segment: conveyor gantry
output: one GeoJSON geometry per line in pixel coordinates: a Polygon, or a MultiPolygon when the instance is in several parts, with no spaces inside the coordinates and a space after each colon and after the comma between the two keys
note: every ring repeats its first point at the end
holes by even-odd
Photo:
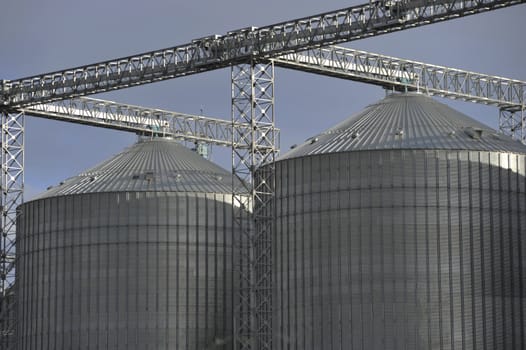
{"type": "MultiPolygon", "coordinates": [[[[347,8],[258,28],[248,28],[198,39],[187,44],[60,71],[14,80],[0,82],[0,110],[2,117],[2,174],[1,219],[0,290],[2,297],[0,311],[7,310],[6,306],[11,299],[6,297],[14,283],[14,268],[16,207],[22,203],[24,158],[24,115],[21,108],[170,79],[232,66],[232,124],[251,124],[249,133],[233,133],[233,175],[241,180],[243,187],[233,189],[233,196],[249,193],[251,198],[244,204],[261,203],[250,215],[255,219],[255,226],[242,226],[243,215],[234,220],[244,231],[239,246],[246,246],[251,250],[238,261],[239,277],[243,286],[238,295],[235,342],[237,349],[272,349],[271,320],[271,248],[270,232],[273,221],[272,214],[265,211],[266,204],[272,202],[274,194],[273,167],[269,166],[260,182],[265,185],[256,189],[253,179],[255,169],[264,164],[272,164],[277,151],[274,121],[274,62],[269,59],[302,51],[379,35],[524,3],[526,0],[380,0],[347,8]]],[[[519,108],[507,110],[502,118],[510,131],[515,132],[519,126],[524,129],[524,104],[519,108]]],[[[11,334],[11,325],[6,317],[0,316],[1,334],[11,334]]],[[[1,340],[4,346],[10,337],[3,336],[1,340]]]]}

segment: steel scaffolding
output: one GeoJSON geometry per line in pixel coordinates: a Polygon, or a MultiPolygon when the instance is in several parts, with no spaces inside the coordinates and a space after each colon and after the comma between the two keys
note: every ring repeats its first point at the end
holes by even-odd
{"type": "Polygon", "coordinates": [[[384,87],[389,89],[417,91],[421,91],[431,95],[495,106],[502,108],[514,108],[521,107],[525,101],[526,82],[522,81],[448,67],[431,64],[337,46],[331,46],[288,54],[273,59],[276,66],[314,73],[348,80],[359,81],[384,87]]]}
{"type": "Polygon", "coordinates": [[[12,107],[20,107],[130,87],[195,74],[248,62],[253,59],[266,59],[290,53],[356,40],[476,14],[523,3],[526,0],[404,0],[402,1],[370,1],[363,4],[258,28],[246,28],[229,32],[225,35],[216,35],[194,40],[190,43],[135,55],[6,82],[4,95],[0,95],[0,105],[12,107]]]}
{"type": "Polygon", "coordinates": [[[499,125],[500,131],[516,140],[520,141],[526,145],[526,105],[523,104],[520,108],[501,108],[499,116],[499,125]]]}
{"type": "Polygon", "coordinates": [[[27,115],[112,129],[133,132],[146,135],[168,136],[187,141],[204,143],[231,147],[233,127],[244,132],[251,124],[233,124],[227,120],[144,107],[84,97],[72,99],[41,104],[21,108],[27,115]]]}
{"type": "Polygon", "coordinates": [[[501,132],[514,138],[526,144],[526,82],[518,80],[425,63],[342,47],[331,46],[327,47],[292,53],[272,59],[277,66],[329,76],[377,85],[390,89],[416,91],[421,91],[431,95],[460,100],[499,107],[499,128],[501,132]]]}
{"type": "Polygon", "coordinates": [[[1,154],[2,160],[1,185],[1,231],[0,280],[0,317],[2,349],[8,349],[14,346],[16,327],[16,313],[15,309],[16,299],[14,284],[15,283],[16,232],[17,206],[23,203],[24,177],[24,113],[10,113],[6,111],[1,112],[2,131],[1,140],[2,150],[1,154]]]}
{"type": "Polygon", "coordinates": [[[231,71],[232,89],[232,123],[248,123],[252,126],[248,132],[234,130],[232,157],[234,207],[241,209],[234,212],[233,225],[241,234],[237,239],[236,246],[240,253],[236,265],[239,276],[238,302],[236,306],[235,333],[236,349],[261,349],[268,350],[272,348],[271,319],[272,305],[271,250],[273,217],[270,203],[274,200],[275,185],[274,172],[274,163],[278,150],[278,143],[274,120],[274,66],[272,62],[254,62],[233,66],[231,71]],[[255,171],[259,169],[258,178],[254,177],[255,171]]]}

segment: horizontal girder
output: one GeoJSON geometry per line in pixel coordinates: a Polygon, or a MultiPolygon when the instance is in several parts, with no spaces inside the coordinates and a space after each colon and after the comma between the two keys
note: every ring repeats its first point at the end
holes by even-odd
{"type": "Polygon", "coordinates": [[[429,94],[455,99],[459,99],[489,105],[494,105],[504,109],[520,109],[525,103],[525,90],[526,82],[441,66],[398,58],[336,46],[331,46],[324,48],[312,49],[304,52],[292,53],[278,57],[273,59],[277,66],[378,85],[388,88],[415,90],[423,91],[429,94]]]}
{"type": "Polygon", "coordinates": [[[271,58],[285,54],[364,38],[492,10],[526,2],[525,0],[381,0],[299,19],[284,22],[260,28],[248,28],[230,32],[225,35],[215,35],[195,40],[190,43],[174,47],[36,76],[10,81],[3,81],[0,91],[0,105],[12,108],[59,100],[129,87],[216,69],[254,60],[271,58]]]}
{"type": "MultiPolygon", "coordinates": [[[[526,82],[398,58],[336,46],[331,46],[326,48],[312,49],[304,52],[288,54],[272,59],[277,66],[379,85],[388,88],[420,90],[430,94],[491,105],[496,105],[505,110],[520,109],[523,104],[526,82]]],[[[137,106],[90,98],[81,97],[68,100],[30,106],[21,109],[28,115],[144,134],[162,134],[190,141],[205,142],[218,145],[228,146],[232,145],[232,123],[225,120],[137,106]]],[[[236,128],[243,134],[248,134],[246,125],[237,124],[236,128]]]]}
{"type": "MultiPolygon", "coordinates": [[[[58,101],[21,108],[27,115],[106,128],[134,132],[140,134],[169,136],[183,140],[226,146],[232,146],[232,122],[225,120],[137,106],[102,100],[83,97],[62,101],[58,101]]],[[[235,123],[234,126],[241,134],[250,132],[250,124],[235,123]]]]}

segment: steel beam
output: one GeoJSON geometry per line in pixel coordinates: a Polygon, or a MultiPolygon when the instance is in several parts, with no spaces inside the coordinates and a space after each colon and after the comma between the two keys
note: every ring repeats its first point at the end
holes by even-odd
{"type": "Polygon", "coordinates": [[[0,249],[0,320],[2,349],[7,349],[14,344],[16,327],[14,306],[16,305],[16,298],[14,286],[15,280],[16,230],[17,208],[23,201],[24,179],[24,113],[13,113],[6,111],[0,111],[2,128],[1,143],[1,158],[2,162],[0,207],[1,213],[0,218],[1,222],[0,249]]]}
{"type": "Polygon", "coordinates": [[[278,150],[278,143],[274,120],[274,67],[272,62],[253,62],[232,67],[232,122],[252,125],[248,133],[234,131],[232,152],[233,190],[234,208],[240,208],[233,212],[233,222],[234,232],[239,232],[235,239],[238,256],[235,266],[239,276],[239,284],[234,323],[236,349],[272,349],[271,318],[272,307],[271,298],[272,294],[271,261],[271,235],[274,218],[270,203],[274,200],[275,183],[274,174],[274,163],[278,150]],[[264,170],[259,172],[257,180],[254,173],[264,165],[264,170]]]}
{"type": "Polygon", "coordinates": [[[508,109],[513,108],[519,108],[525,103],[524,98],[526,82],[484,74],[409,60],[336,46],[314,49],[303,52],[291,53],[273,59],[277,66],[324,75],[368,83],[391,89],[415,91],[419,90],[429,94],[454,99],[459,99],[508,109]]]}
{"type": "Polygon", "coordinates": [[[0,105],[8,107],[20,107],[118,89],[179,77],[243,63],[255,59],[271,58],[285,54],[369,37],[488,11],[526,2],[525,0],[381,0],[338,10],[258,28],[247,28],[233,31],[223,35],[216,35],[194,40],[190,43],[173,47],[107,61],[5,82],[4,89],[0,95],[0,105]]]}
{"type": "Polygon", "coordinates": [[[523,105],[519,108],[501,108],[499,116],[499,127],[501,132],[512,137],[514,139],[526,144],[526,105],[523,105]]]}
{"type": "Polygon", "coordinates": [[[239,123],[233,125],[230,121],[214,118],[181,113],[120,103],[96,99],[82,97],[62,101],[58,101],[21,108],[27,115],[106,128],[133,132],[148,135],[169,136],[186,141],[199,142],[230,147],[232,143],[232,127],[239,129],[239,132],[246,132],[251,125],[239,123]]]}

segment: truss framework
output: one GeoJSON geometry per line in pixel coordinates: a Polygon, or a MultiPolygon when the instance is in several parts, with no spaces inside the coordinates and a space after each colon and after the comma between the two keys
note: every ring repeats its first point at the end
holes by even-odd
{"type": "Polygon", "coordinates": [[[409,0],[391,1],[381,0],[299,19],[293,20],[259,28],[247,28],[230,32],[225,35],[215,35],[195,40],[191,43],[164,49],[17,80],[4,82],[4,88],[0,97],[0,105],[14,108],[124,88],[188,75],[248,62],[252,59],[261,59],[275,57],[285,54],[369,37],[488,11],[525,2],[525,0],[409,0]]]}
{"type": "Polygon", "coordinates": [[[62,101],[58,101],[26,107],[20,109],[28,115],[113,129],[133,132],[148,135],[170,136],[182,140],[226,146],[232,146],[232,129],[236,128],[245,134],[251,125],[247,123],[237,123],[233,125],[230,121],[214,118],[187,114],[120,103],[83,97],[62,101]]]}
{"type": "Polygon", "coordinates": [[[438,96],[496,106],[507,109],[520,107],[526,102],[524,97],[526,82],[463,70],[430,64],[336,46],[308,50],[304,52],[291,53],[273,59],[277,66],[373,84],[388,88],[403,89],[424,91],[429,94],[438,96]]]}
{"type": "MultiPolygon", "coordinates": [[[[522,81],[404,59],[342,47],[332,46],[282,56],[272,59],[277,66],[378,85],[387,88],[418,90],[434,95],[501,107],[500,125],[501,131],[526,142],[526,135],[511,132],[520,129],[520,120],[517,110],[524,110],[526,82],[522,81]]],[[[169,136],[193,142],[204,142],[218,145],[231,146],[232,130],[231,123],[221,119],[198,116],[83,97],[68,100],[58,101],[26,107],[20,109],[30,115],[145,134],[153,134],[169,136]]],[[[236,128],[248,128],[248,124],[235,124],[236,128]]]]}
{"type": "Polygon", "coordinates": [[[419,62],[341,47],[331,46],[324,48],[313,49],[303,52],[292,53],[272,59],[277,66],[378,85],[390,89],[418,91],[424,91],[428,94],[500,107],[499,126],[500,131],[526,144],[526,82],[522,81],[419,62]]]}
{"type": "Polygon", "coordinates": [[[504,109],[500,109],[499,120],[499,125],[500,131],[516,140],[520,141],[526,145],[526,105],[524,105],[520,108],[504,109]]]}
{"type": "Polygon", "coordinates": [[[239,288],[234,322],[236,349],[255,349],[270,350],[272,346],[271,321],[272,306],[271,249],[271,236],[274,219],[271,203],[274,199],[275,186],[274,171],[274,163],[278,150],[278,143],[274,120],[274,66],[272,62],[258,62],[254,61],[249,64],[242,64],[232,67],[231,73],[232,85],[232,122],[237,123],[250,123],[251,127],[248,133],[235,130],[233,138],[232,159],[234,207],[240,208],[233,216],[234,232],[240,232],[236,240],[236,247],[239,253],[235,269],[239,274],[239,288]],[[264,165],[263,171],[258,172],[258,179],[253,178],[256,170],[264,165]]]}
{"type": "Polygon", "coordinates": [[[1,175],[1,200],[0,211],[1,229],[0,282],[0,322],[2,335],[0,339],[2,346],[6,349],[13,344],[16,327],[14,307],[16,303],[16,297],[14,291],[15,276],[16,232],[17,206],[23,203],[24,177],[24,113],[10,113],[6,111],[0,111],[2,128],[1,145],[2,170],[1,175]]]}

